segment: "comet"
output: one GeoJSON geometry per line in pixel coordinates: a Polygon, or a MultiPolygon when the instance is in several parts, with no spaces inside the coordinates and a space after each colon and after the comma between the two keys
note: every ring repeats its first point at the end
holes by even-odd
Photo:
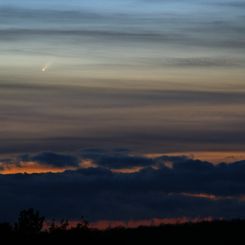
{"type": "Polygon", "coordinates": [[[53,61],[50,61],[48,62],[42,66],[41,70],[42,72],[46,72],[50,67],[53,63],[53,61]]]}
{"type": "Polygon", "coordinates": [[[42,72],[46,72],[49,66],[47,65],[49,64],[45,64],[42,68],[42,70],[41,68],[42,72]]]}

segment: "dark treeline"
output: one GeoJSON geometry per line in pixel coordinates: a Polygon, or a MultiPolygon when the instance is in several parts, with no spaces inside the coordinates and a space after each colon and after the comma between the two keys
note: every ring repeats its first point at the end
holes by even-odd
{"type": "Polygon", "coordinates": [[[0,224],[0,244],[6,244],[14,242],[15,244],[22,243],[43,244],[46,242],[59,243],[68,242],[72,244],[104,243],[111,244],[129,244],[133,243],[152,244],[181,244],[185,243],[190,244],[245,244],[245,220],[219,221],[179,224],[173,225],[164,225],[148,227],[129,228],[121,227],[104,230],[90,229],[88,223],[83,217],[80,223],[73,227],[69,226],[68,221],[64,220],[58,223],[54,221],[51,222],[47,225],[45,225],[45,217],[41,216],[38,211],[31,209],[20,211],[18,219],[15,224],[5,223],[0,224]]]}

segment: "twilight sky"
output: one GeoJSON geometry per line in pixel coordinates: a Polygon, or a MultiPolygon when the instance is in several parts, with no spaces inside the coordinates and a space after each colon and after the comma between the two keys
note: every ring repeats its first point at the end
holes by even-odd
{"type": "Polygon", "coordinates": [[[12,219],[12,215],[24,207],[37,207],[49,216],[73,218],[81,213],[95,221],[105,219],[111,220],[192,217],[228,217],[245,215],[245,192],[241,191],[244,184],[245,154],[245,55],[245,2],[240,0],[83,0],[0,0],[0,184],[1,194],[0,215],[5,219],[12,219]],[[63,199],[64,207],[59,210],[54,209],[63,199]],[[189,182],[189,178],[193,179],[193,188],[189,182]],[[26,172],[31,175],[15,175],[26,172]],[[82,203],[85,197],[88,203],[82,203]]]}

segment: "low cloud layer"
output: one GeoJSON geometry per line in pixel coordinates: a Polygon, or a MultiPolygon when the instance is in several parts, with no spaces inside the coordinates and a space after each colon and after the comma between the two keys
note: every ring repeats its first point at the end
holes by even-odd
{"type": "MultiPolygon", "coordinates": [[[[214,165],[208,162],[192,159],[182,156],[164,156],[152,159],[129,155],[123,151],[114,151],[109,153],[99,150],[84,150],[80,157],[93,160],[97,167],[90,168],[81,168],[74,171],[66,171],[62,173],[30,174],[0,175],[0,215],[2,220],[13,220],[19,210],[28,207],[37,208],[49,218],[61,218],[76,219],[83,215],[91,221],[106,220],[139,220],[157,218],[199,217],[230,218],[245,218],[245,161],[241,161],[230,164],[222,164],[214,165]],[[126,167],[139,166],[143,167],[139,172],[131,173],[118,173],[111,171],[122,166],[126,167]]],[[[31,158],[44,164],[56,165],[58,160],[63,166],[69,163],[67,156],[54,153],[41,153],[31,158]],[[61,155],[66,163],[61,161],[61,155]]],[[[77,163],[70,160],[71,165],[77,163]]]]}

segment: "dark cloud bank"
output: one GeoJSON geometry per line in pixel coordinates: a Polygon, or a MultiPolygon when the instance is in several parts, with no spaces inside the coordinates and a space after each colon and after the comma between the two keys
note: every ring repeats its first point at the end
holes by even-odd
{"type": "Polygon", "coordinates": [[[186,217],[202,217],[245,218],[245,208],[244,194],[245,186],[245,161],[240,161],[229,165],[221,163],[215,166],[208,162],[190,159],[183,156],[174,157],[164,156],[153,159],[131,155],[123,148],[112,152],[106,152],[96,149],[83,151],[75,156],[55,153],[44,153],[22,156],[22,160],[33,160],[42,164],[49,164],[53,166],[75,165],[80,161],[88,159],[94,162],[98,167],[86,169],[79,169],[75,171],[66,171],[62,173],[0,175],[0,213],[1,221],[14,219],[20,209],[31,207],[37,208],[49,218],[62,218],[75,219],[84,214],[90,221],[103,220],[117,220],[163,218],[186,217]],[[134,166],[141,166],[142,170],[136,173],[127,174],[123,173],[116,173],[112,170],[134,166]],[[69,162],[64,165],[64,161],[69,162]]]}
{"type": "Polygon", "coordinates": [[[31,161],[52,166],[57,166],[61,167],[68,166],[78,166],[79,164],[79,159],[74,156],[62,154],[58,154],[53,152],[42,152],[44,153],[37,154],[33,156],[31,156],[27,154],[22,155],[19,160],[24,162],[31,161]]]}

